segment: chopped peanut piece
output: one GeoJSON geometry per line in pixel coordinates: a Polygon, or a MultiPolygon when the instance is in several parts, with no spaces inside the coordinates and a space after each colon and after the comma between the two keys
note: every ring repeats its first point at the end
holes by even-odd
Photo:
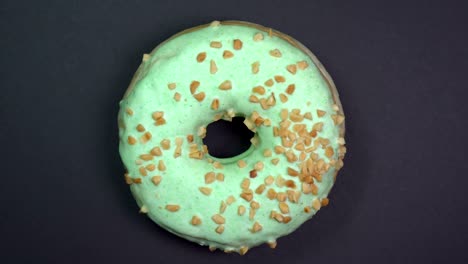
{"type": "Polygon", "coordinates": [[[252,72],[253,74],[257,74],[259,72],[259,68],[260,64],[257,60],[256,62],[252,63],[251,68],[252,68],[252,72]]]}
{"type": "Polygon", "coordinates": [[[289,65],[286,67],[289,72],[294,75],[295,73],[296,75],[297,68],[295,64],[290,64],[292,65],[289,65]]]}
{"type": "Polygon", "coordinates": [[[223,58],[226,59],[232,58],[234,55],[231,51],[227,50],[226,49],[223,53],[223,58]]]}
{"type": "Polygon", "coordinates": [[[211,188],[207,187],[199,187],[199,191],[205,195],[208,196],[211,194],[212,190],[211,188]]]}
{"type": "Polygon", "coordinates": [[[232,89],[232,85],[231,81],[227,80],[223,82],[219,85],[219,89],[222,90],[228,90],[232,89]]]}
{"type": "Polygon", "coordinates": [[[273,49],[275,50],[271,50],[269,53],[270,55],[274,57],[279,58],[282,56],[281,52],[277,49],[273,49]]]}
{"type": "Polygon", "coordinates": [[[197,62],[201,63],[202,62],[205,60],[206,56],[206,52],[202,52],[198,54],[196,58],[197,62]]]}
{"type": "Polygon", "coordinates": [[[191,224],[195,226],[201,225],[202,222],[200,218],[196,216],[193,216],[191,220],[191,224]]]}
{"type": "Polygon", "coordinates": [[[214,41],[210,42],[210,47],[215,48],[221,48],[222,46],[221,42],[217,41],[214,41]]]}
{"type": "Polygon", "coordinates": [[[171,212],[175,212],[179,210],[180,208],[180,206],[178,205],[169,204],[165,206],[165,209],[171,212]]]}
{"type": "Polygon", "coordinates": [[[241,40],[237,39],[235,39],[233,43],[233,47],[235,50],[239,50],[241,49],[243,44],[241,40]]]}

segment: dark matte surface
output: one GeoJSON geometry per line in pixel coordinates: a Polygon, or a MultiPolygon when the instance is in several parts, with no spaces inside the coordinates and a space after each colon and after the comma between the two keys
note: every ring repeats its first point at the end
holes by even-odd
{"type": "Polygon", "coordinates": [[[467,138],[467,72],[468,67],[467,6],[463,1],[386,1],[299,1],[188,1],[52,1],[4,1],[0,2],[0,132],[2,175],[0,187],[0,263],[232,263],[242,261],[247,263],[468,263],[467,138]],[[336,185],[331,194],[331,205],[293,234],[279,240],[279,247],[273,251],[265,246],[257,248],[244,257],[215,253],[171,235],[140,214],[122,177],[123,169],[117,151],[118,144],[116,118],[118,103],[141,59],[142,54],[176,32],[215,19],[238,19],[260,23],[290,34],[305,44],[319,57],[336,81],[347,116],[347,139],[349,151],[336,185]]]}
{"type": "Polygon", "coordinates": [[[210,123],[207,127],[206,136],[203,140],[203,142],[208,148],[211,156],[219,158],[224,158],[233,157],[242,154],[250,148],[251,144],[250,140],[254,137],[254,133],[247,128],[244,123],[245,118],[239,116],[233,118],[232,121],[220,120],[210,123]]]}

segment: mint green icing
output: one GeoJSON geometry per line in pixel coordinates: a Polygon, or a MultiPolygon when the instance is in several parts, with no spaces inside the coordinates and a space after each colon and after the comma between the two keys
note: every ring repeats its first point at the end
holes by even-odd
{"type": "MultiPolygon", "coordinates": [[[[266,194],[269,187],[280,193],[291,189],[271,184],[261,195],[255,193],[256,188],[270,175],[275,176],[281,175],[285,180],[293,180],[297,186],[295,190],[301,191],[301,183],[297,177],[288,176],[287,167],[297,168],[299,162],[289,163],[285,156],[273,153],[272,157],[264,157],[263,152],[281,144],[281,137],[273,137],[273,127],[281,123],[280,110],[299,108],[302,114],[309,111],[312,115],[312,120],[305,119],[301,122],[310,130],[315,123],[323,121],[323,129],[317,136],[328,139],[334,152],[331,158],[326,157],[322,147],[313,152],[326,162],[342,160],[339,155],[341,126],[335,125],[331,115],[341,111],[326,80],[315,63],[309,55],[277,35],[270,36],[257,28],[244,25],[222,25],[208,26],[171,38],[152,52],[147,60],[143,61],[125,97],[120,103],[119,121],[120,151],[121,157],[130,178],[141,178],[141,184],[130,184],[131,191],[141,209],[155,222],[172,233],[194,242],[229,251],[240,251],[241,247],[249,248],[264,243],[271,242],[292,232],[317,212],[312,206],[313,200],[327,197],[333,184],[337,169],[332,165],[322,176],[321,182],[315,181],[319,194],[301,194],[298,203],[287,202],[291,219],[289,223],[280,223],[269,217],[272,210],[279,212],[278,201],[268,199],[266,194]],[[189,145],[185,136],[192,134],[197,145],[202,146],[202,139],[197,134],[198,129],[211,123],[216,114],[223,113],[231,109],[238,116],[250,116],[255,110],[264,118],[271,119],[271,126],[258,126],[256,132],[260,143],[237,157],[219,159],[206,155],[201,159],[189,158],[189,145]],[[265,96],[255,94],[260,98],[275,93],[276,105],[266,111],[259,104],[248,101],[252,88],[261,84],[266,90],[265,96]],[[250,204],[239,196],[242,190],[240,186],[243,178],[250,178],[250,187],[254,193],[254,200],[260,204],[253,220],[248,219],[250,204]],[[220,211],[220,203],[232,195],[236,201],[227,207],[222,215],[226,220],[223,233],[219,234],[214,230],[219,226],[210,218],[220,211]],[[162,139],[169,139],[171,143],[170,150],[163,150],[163,155],[148,161],[141,160],[140,155],[149,153],[153,147],[159,146],[162,139]],[[139,167],[153,164],[158,167],[158,160],[164,160],[166,171],[147,171],[147,176],[140,175],[139,167]],[[197,92],[205,92],[206,98],[200,103],[190,93],[189,84],[195,80],[200,82],[197,92]],[[205,185],[204,175],[209,171],[220,172],[225,175],[223,182],[217,181],[205,185]],[[286,66],[305,60],[309,65],[305,70],[297,69],[295,76],[286,70],[286,66]],[[295,91],[284,104],[278,97],[291,83],[295,84],[295,91]],[[155,127],[151,114],[156,111],[163,111],[166,124],[155,127]],[[287,81],[268,87],[263,83],[276,75],[284,76],[287,81]],[[249,173],[257,161],[263,161],[264,167],[254,179],[249,177],[249,173]],[[183,138],[180,157],[174,158],[177,138],[183,138]],[[232,81],[232,89],[224,91],[217,88],[225,80],[232,81]],[[233,50],[233,39],[239,39],[244,43],[240,50],[233,50]],[[177,204],[181,208],[173,213],[165,209],[167,204],[177,204]],[[212,193],[207,196],[198,191],[200,186],[212,188],[212,193]],[[210,60],[215,60],[218,70],[215,74],[210,74],[210,60]],[[262,230],[255,233],[250,232],[255,221],[262,225],[262,230]],[[253,75],[251,65],[256,61],[260,62],[259,72],[253,75]],[[268,52],[276,48],[283,54],[280,58],[273,57],[268,52]],[[152,137],[146,144],[140,141],[145,132],[151,133],[152,137]],[[219,110],[209,108],[214,98],[219,98],[219,110]],[[193,216],[200,217],[202,224],[195,226],[190,224],[193,216]],[[215,169],[209,159],[221,162],[225,168],[215,169]],[[206,59],[200,63],[195,59],[200,52],[206,52],[206,59]],[[210,48],[210,41],[220,41],[223,48],[210,48]],[[150,179],[157,174],[163,178],[157,186],[150,179]],[[265,39],[255,42],[253,36],[261,31],[265,39]],[[238,205],[243,205],[247,210],[243,216],[238,215],[238,205]],[[225,60],[222,54],[227,49],[235,55],[225,60]],[[240,169],[236,162],[242,158],[248,165],[240,169]],[[131,146],[128,142],[129,135],[139,142],[131,146]],[[136,128],[140,123],[147,130],[139,133],[136,128]],[[327,113],[322,117],[317,116],[317,108],[327,113]],[[175,83],[177,87],[173,90],[168,88],[168,83],[175,83]],[[180,101],[173,100],[176,92],[181,95],[180,101]],[[274,158],[280,158],[276,166],[270,161],[274,158]],[[312,208],[309,213],[304,212],[305,207],[312,208]],[[131,109],[133,113],[129,115],[126,109],[131,109]]],[[[297,156],[301,152],[293,149],[297,156]]]]}

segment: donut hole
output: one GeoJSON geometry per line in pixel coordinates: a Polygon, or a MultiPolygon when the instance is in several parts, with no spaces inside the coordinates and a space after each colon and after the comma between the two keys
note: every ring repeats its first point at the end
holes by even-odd
{"type": "Polygon", "coordinates": [[[206,136],[203,140],[203,143],[208,146],[208,150],[210,155],[217,158],[229,158],[234,157],[243,153],[249,149],[251,145],[250,139],[254,136],[254,133],[247,128],[244,123],[245,117],[234,117],[231,122],[224,120],[219,120],[209,124],[207,127],[206,136]]]}

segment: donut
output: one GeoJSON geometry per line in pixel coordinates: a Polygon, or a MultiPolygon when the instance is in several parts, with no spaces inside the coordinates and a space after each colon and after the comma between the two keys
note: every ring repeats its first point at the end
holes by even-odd
{"type": "Polygon", "coordinates": [[[253,247],[264,243],[275,249],[278,238],[291,233],[329,203],[328,195],[335,181],[338,170],[342,167],[346,150],[344,136],[344,114],[334,83],[322,65],[310,51],[294,39],[273,29],[242,21],[216,21],[183,31],[165,41],[148,54],[144,54],[141,63],[120,103],[118,118],[120,155],[126,170],[124,177],[142,213],[167,231],[193,242],[226,252],[237,252],[242,255],[253,247]],[[203,142],[207,125],[222,119],[230,121],[235,117],[244,118],[244,125],[254,133],[249,149],[235,157],[221,158],[214,157],[203,142]]]}

